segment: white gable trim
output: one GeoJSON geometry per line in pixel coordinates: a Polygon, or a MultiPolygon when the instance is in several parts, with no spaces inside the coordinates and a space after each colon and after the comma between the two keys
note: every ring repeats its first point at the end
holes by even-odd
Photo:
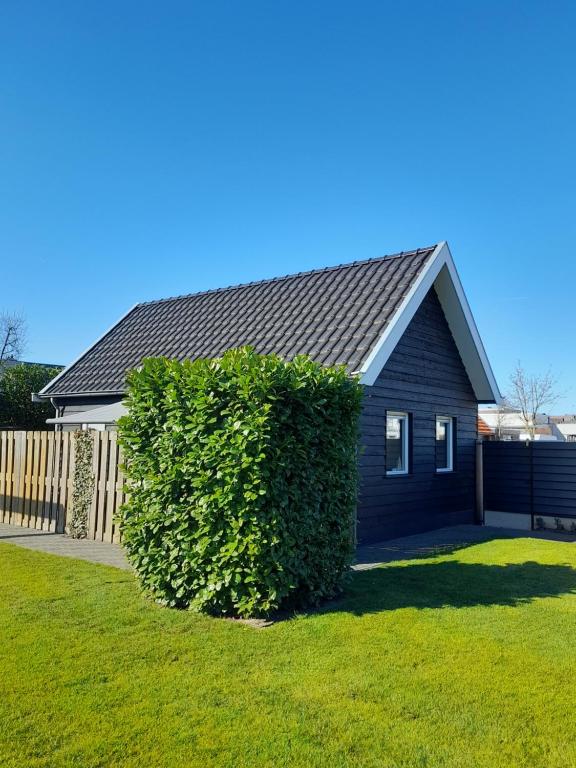
{"type": "Polygon", "coordinates": [[[433,285],[437,293],[449,326],[477,398],[478,402],[501,402],[501,396],[473,317],[447,243],[442,241],[436,247],[423,269],[368,356],[359,371],[361,383],[368,386],[373,385],[389,358],[429,290],[433,285]]]}

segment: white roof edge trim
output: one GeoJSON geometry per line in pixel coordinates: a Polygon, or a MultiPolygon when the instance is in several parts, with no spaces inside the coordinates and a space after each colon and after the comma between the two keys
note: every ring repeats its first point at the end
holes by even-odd
{"type": "Polygon", "coordinates": [[[478,402],[501,402],[501,396],[453,260],[447,242],[442,240],[436,247],[422,270],[358,372],[362,384],[372,387],[430,288],[435,287],[449,326],[474,390],[478,402]]]}
{"type": "Polygon", "coordinates": [[[447,258],[446,263],[434,283],[435,288],[454,339],[478,400],[480,402],[500,404],[502,397],[469,304],[450,250],[446,244],[447,258]]]}
{"type": "MultiPolygon", "coordinates": [[[[88,347],[56,376],[37,393],[40,396],[52,397],[52,395],[46,394],[46,390],[54,384],[75,365],[94,347],[102,340],[140,304],[136,303],[127,311],[113,324],[109,327],[88,347]]],[[[53,396],[57,396],[56,392],[53,396]]]]}
{"type": "Polygon", "coordinates": [[[360,383],[370,386],[374,383],[400,339],[438,273],[442,265],[437,263],[446,243],[441,241],[435,248],[424,267],[391,319],[380,337],[357,373],[360,373],[360,383]]]}

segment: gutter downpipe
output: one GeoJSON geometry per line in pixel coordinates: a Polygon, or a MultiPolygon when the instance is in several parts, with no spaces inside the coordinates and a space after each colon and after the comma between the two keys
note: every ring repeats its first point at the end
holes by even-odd
{"type": "MultiPolygon", "coordinates": [[[[49,399],[51,404],[55,410],[57,418],[62,416],[63,407],[56,405],[52,397],[43,396],[37,393],[33,392],[31,395],[32,402],[37,404],[44,403],[49,399]]],[[[54,425],[55,431],[62,431],[62,425],[54,425]]]]}

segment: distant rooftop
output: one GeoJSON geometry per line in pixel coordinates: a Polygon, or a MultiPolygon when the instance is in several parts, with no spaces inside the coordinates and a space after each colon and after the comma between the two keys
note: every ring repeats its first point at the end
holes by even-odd
{"type": "Polygon", "coordinates": [[[9,367],[13,367],[17,365],[25,365],[30,366],[32,365],[45,367],[50,368],[61,368],[65,367],[61,364],[45,363],[40,362],[30,361],[17,360],[12,358],[8,358],[0,362],[0,367],[8,368],[9,367]]]}

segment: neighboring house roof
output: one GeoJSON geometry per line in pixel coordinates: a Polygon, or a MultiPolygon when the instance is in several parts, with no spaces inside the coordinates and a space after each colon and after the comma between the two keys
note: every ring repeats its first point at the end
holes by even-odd
{"type": "Polygon", "coordinates": [[[42,396],[90,394],[124,394],[126,372],[139,365],[143,358],[160,356],[178,359],[214,358],[231,348],[250,345],[259,353],[275,353],[287,359],[304,353],[323,365],[343,364],[366,384],[373,383],[430,288],[435,287],[479,402],[498,402],[500,396],[446,242],[435,246],[329,268],[168,299],[138,304],[79,358],[42,390],[42,396]]]}
{"type": "Polygon", "coordinates": [[[563,414],[565,415],[553,416],[550,417],[550,421],[559,424],[576,424],[576,415],[572,414],[563,414]]]}
{"type": "MultiPolygon", "coordinates": [[[[500,408],[480,408],[479,415],[492,430],[518,430],[524,432],[526,429],[526,424],[522,416],[521,411],[510,407],[500,408]]],[[[537,414],[535,422],[537,426],[544,426],[548,424],[549,418],[546,414],[537,414]]]]}
{"type": "Polygon", "coordinates": [[[0,373],[8,369],[19,365],[30,366],[40,366],[46,368],[63,368],[63,366],[59,364],[52,364],[28,361],[24,361],[18,360],[11,358],[0,361],[0,373]]]}
{"type": "Polygon", "coordinates": [[[479,415],[477,418],[477,430],[479,435],[486,436],[491,436],[494,434],[494,430],[490,428],[490,427],[479,415]]]}

